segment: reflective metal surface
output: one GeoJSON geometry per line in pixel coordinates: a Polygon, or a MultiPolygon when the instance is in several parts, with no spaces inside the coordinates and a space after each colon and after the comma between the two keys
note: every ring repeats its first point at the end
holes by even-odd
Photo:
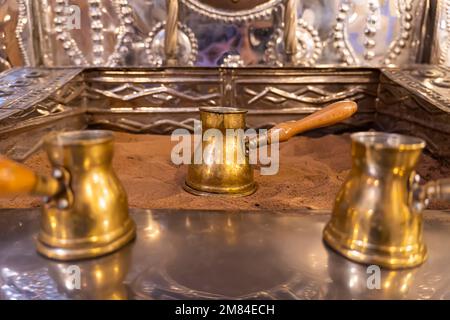
{"type": "MultiPolygon", "coordinates": [[[[254,128],[267,128],[284,121],[298,119],[321,109],[327,104],[346,99],[356,101],[358,105],[358,112],[342,124],[322,129],[323,132],[333,132],[337,130],[374,127],[383,131],[408,134],[423,138],[427,143],[427,149],[437,156],[449,160],[450,152],[450,102],[449,71],[444,67],[433,65],[408,65],[401,69],[389,68],[380,69],[366,68],[244,68],[237,69],[219,68],[129,68],[73,69],[26,68],[11,70],[0,75],[0,112],[0,152],[17,160],[23,160],[41,146],[41,137],[50,131],[84,129],[87,125],[136,133],[168,133],[177,128],[192,129],[193,119],[197,116],[198,106],[232,106],[248,110],[247,118],[248,126],[254,128]],[[17,82],[21,86],[12,88],[17,82]]],[[[238,63],[230,58],[231,64],[238,63]]]]}
{"type": "Polygon", "coordinates": [[[374,66],[398,66],[420,60],[422,50],[430,47],[433,42],[433,62],[447,63],[448,0],[428,1],[398,0],[329,0],[325,1],[309,0],[169,0],[43,0],[34,2],[30,0],[3,0],[0,7],[0,69],[26,65],[63,66],[141,66],[145,65],[214,66],[225,65],[230,56],[241,62],[238,66],[306,66],[329,65],[374,66]],[[432,35],[434,29],[437,36],[432,35]]]}
{"type": "Polygon", "coordinates": [[[450,87],[446,86],[450,78],[449,68],[429,65],[412,65],[401,69],[384,69],[380,78],[380,84],[378,94],[379,99],[376,105],[376,119],[377,125],[383,131],[402,133],[419,137],[427,141],[427,149],[437,156],[444,159],[450,159],[450,87]],[[440,139],[434,139],[439,135],[440,139]]]}
{"type": "Polygon", "coordinates": [[[66,5],[65,0],[38,0],[33,12],[33,0],[3,0],[0,6],[0,70],[18,66],[51,66],[84,65],[96,66],[179,65],[216,66],[225,65],[230,56],[241,63],[232,65],[239,67],[255,65],[295,66],[340,65],[400,66],[406,63],[425,62],[449,66],[450,30],[450,0],[423,1],[403,0],[371,1],[351,0],[255,0],[251,1],[235,0],[180,0],[176,1],[156,0],[97,0],[87,3],[83,0],[72,0],[66,5]],[[169,44],[166,52],[164,45],[166,38],[169,44]]]}
{"type": "Polygon", "coordinates": [[[188,167],[185,183],[185,190],[196,195],[203,195],[224,194],[238,196],[244,196],[253,194],[256,190],[256,185],[254,181],[253,169],[249,162],[249,157],[246,152],[244,132],[246,128],[246,115],[247,111],[243,109],[220,107],[201,107],[200,110],[201,130],[202,128],[201,142],[196,148],[192,156],[192,160],[188,167]],[[231,130],[234,134],[229,134],[231,130]]]}
{"type": "Polygon", "coordinates": [[[351,135],[352,143],[352,168],[336,197],[331,219],[324,231],[324,239],[328,245],[343,255],[354,261],[371,264],[375,264],[388,268],[395,269],[413,267],[419,265],[424,262],[427,256],[427,249],[423,241],[422,230],[422,218],[421,211],[425,205],[425,199],[415,198],[415,190],[420,188],[414,178],[419,177],[414,171],[426,142],[421,139],[409,136],[376,132],[359,132],[351,135]]]}
{"type": "Polygon", "coordinates": [[[340,101],[327,106],[303,119],[280,123],[269,130],[257,135],[255,131],[251,133],[245,133],[246,125],[246,110],[237,108],[215,107],[200,107],[200,114],[202,134],[201,141],[193,153],[192,160],[188,167],[188,171],[185,182],[185,190],[196,195],[226,194],[236,196],[246,196],[255,192],[257,187],[254,181],[252,165],[259,161],[256,154],[250,154],[260,147],[286,141],[297,134],[303,133],[311,130],[336,124],[350,118],[357,110],[357,104],[352,101],[340,101]]]}
{"type": "Polygon", "coordinates": [[[128,199],[125,190],[112,167],[114,144],[112,132],[100,130],[88,130],[84,131],[74,131],[55,134],[45,138],[44,146],[53,169],[53,175],[64,182],[65,186],[63,191],[55,195],[50,195],[43,207],[41,222],[41,228],[38,239],[37,250],[42,254],[51,258],[66,261],[101,256],[124,246],[135,237],[135,223],[129,218],[128,209],[128,199]]]}
{"type": "MultiPolygon", "coordinates": [[[[0,121],[6,118],[26,120],[30,115],[39,116],[61,113],[66,110],[61,106],[58,108],[54,104],[46,108],[43,106],[38,106],[40,102],[59,93],[64,95],[64,86],[70,82],[74,83],[75,87],[82,69],[70,68],[49,69],[39,68],[19,68],[10,70],[1,73],[0,80],[0,121]]],[[[74,90],[74,96],[67,97],[69,102],[78,95],[78,90],[74,90]]],[[[64,97],[60,97],[62,101],[64,97]]]]}
{"type": "Polygon", "coordinates": [[[40,229],[37,245],[37,251],[50,258],[66,261],[97,257],[114,251],[131,241],[135,236],[135,224],[129,217],[127,194],[112,167],[114,140],[112,132],[101,130],[87,130],[51,134],[45,137],[44,146],[52,167],[52,176],[43,176],[26,167],[8,159],[0,157],[0,197],[24,196],[29,194],[45,196],[42,211],[40,229]]]}
{"type": "Polygon", "coordinates": [[[368,289],[367,282],[369,275],[366,266],[354,263],[333,252],[323,244],[321,234],[329,215],[323,212],[248,213],[151,211],[135,209],[131,214],[138,227],[138,235],[136,241],[119,251],[99,259],[77,262],[61,263],[43,258],[36,253],[33,244],[38,229],[39,214],[37,210],[0,210],[0,298],[5,299],[116,299],[245,298],[286,299],[450,299],[450,276],[448,272],[450,257],[448,246],[450,239],[450,212],[425,212],[424,237],[429,249],[429,258],[421,267],[399,271],[381,270],[381,289],[368,289]],[[74,272],[78,267],[81,272],[80,289],[72,289],[74,272]]]}

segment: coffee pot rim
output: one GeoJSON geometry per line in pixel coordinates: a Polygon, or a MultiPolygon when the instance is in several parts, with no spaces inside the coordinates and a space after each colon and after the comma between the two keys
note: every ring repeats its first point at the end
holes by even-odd
{"type": "Polygon", "coordinates": [[[426,142],[422,139],[417,137],[406,135],[394,133],[379,132],[375,131],[369,131],[365,132],[359,132],[351,134],[351,140],[356,143],[369,147],[377,149],[386,149],[409,150],[420,150],[425,148],[426,142]]]}
{"type": "Polygon", "coordinates": [[[45,138],[45,142],[47,145],[64,147],[67,146],[79,146],[96,145],[110,142],[114,140],[114,135],[112,131],[108,130],[75,130],[77,131],[72,131],[53,133],[49,135],[45,138]]]}
{"type": "Polygon", "coordinates": [[[222,114],[244,114],[248,112],[247,110],[239,108],[232,107],[212,106],[205,106],[203,107],[199,107],[199,111],[204,112],[222,114]]]}

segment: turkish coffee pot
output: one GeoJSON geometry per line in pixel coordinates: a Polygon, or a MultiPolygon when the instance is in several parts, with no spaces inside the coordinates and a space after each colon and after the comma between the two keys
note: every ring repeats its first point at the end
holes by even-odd
{"type": "Polygon", "coordinates": [[[357,110],[357,104],[352,101],[341,101],[332,104],[300,120],[284,122],[279,124],[262,134],[249,137],[239,134],[226,134],[231,130],[246,130],[246,110],[237,108],[217,107],[200,107],[200,115],[202,127],[202,141],[197,147],[193,154],[191,163],[189,164],[184,186],[185,190],[196,195],[218,195],[245,196],[254,193],[257,187],[254,181],[253,169],[249,160],[249,152],[258,148],[271,144],[285,141],[297,134],[310,130],[338,123],[352,116],[357,110]],[[222,135],[209,134],[211,129],[218,131],[222,135]],[[219,157],[221,161],[214,161],[219,157]],[[217,150],[221,151],[218,156],[217,150]]]}
{"type": "Polygon", "coordinates": [[[431,199],[450,200],[450,178],[419,184],[420,177],[414,171],[426,142],[419,138],[402,135],[377,132],[360,132],[352,135],[352,167],[348,177],[336,197],[331,219],[324,229],[323,236],[325,243],[342,255],[358,263],[372,264],[391,269],[414,267],[423,263],[427,256],[427,250],[423,238],[422,224],[423,220],[422,211],[431,199]]]}
{"type": "Polygon", "coordinates": [[[5,158],[0,158],[0,196],[5,196],[17,194],[27,194],[44,196],[37,246],[38,252],[50,258],[67,261],[94,257],[106,254],[116,250],[123,246],[135,237],[135,223],[129,218],[127,195],[112,167],[113,147],[113,135],[110,131],[96,130],[86,130],[51,134],[44,139],[44,146],[52,167],[52,176],[43,176],[18,163],[5,158]]]}

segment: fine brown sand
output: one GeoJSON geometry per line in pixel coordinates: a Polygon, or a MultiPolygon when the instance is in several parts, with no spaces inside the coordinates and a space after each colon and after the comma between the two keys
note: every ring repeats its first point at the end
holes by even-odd
{"type": "MultiPolygon", "coordinates": [[[[170,159],[170,152],[175,143],[170,141],[170,136],[152,135],[135,135],[115,132],[116,140],[113,166],[127,191],[131,207],[155,209],[208,209],[231,210],[288,210],[304,208],[328,210],[332,208],[335,196],[348,173],[351,166],[350,143],[349,135],[328,135],[320,138],[296,137],[280,145],[280,169],[278,174],[273,176],[260,176],[258,168],[255,172],[255,179],[259,186],[257,192],[251,196],[235,198],[223,196],[215,197],[201,197],[192,195],[182,190],[186,167],[173,165],[170,159]]],[[[450,176],[450,168],[443,165],[425,153],[422,157],[417,171],[425,181],[450,176]]],[[[40,198],[22,197],[8,199],[0,199],[0,208],[19,208],[36,207],[40,205],[40,198]]],[[[50,165],[44,152],[40,151],[29,158],[25,164],[37,172],[45,174],[50,173],[50,165]]],[[[450,205],[445,203],[432,203],[430,209],[450,209],[450,205]]]]}

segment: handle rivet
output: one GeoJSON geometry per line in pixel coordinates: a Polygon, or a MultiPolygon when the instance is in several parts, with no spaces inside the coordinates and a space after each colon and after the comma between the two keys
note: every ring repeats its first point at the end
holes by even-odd
{"type": "Polygon", "coordinates": [[[67,199],[60,199],[58,202],[58,209],[63,210],[63,209],[67,209],[69,207],[69,203],[67,199]]]}
{"type": "Polygon", "coordinates": [[[53,177],[57,179],[59,179],[63,177],[63,173],[62,170],[58,169],[54,169],[53,172],[53,177]]]}

